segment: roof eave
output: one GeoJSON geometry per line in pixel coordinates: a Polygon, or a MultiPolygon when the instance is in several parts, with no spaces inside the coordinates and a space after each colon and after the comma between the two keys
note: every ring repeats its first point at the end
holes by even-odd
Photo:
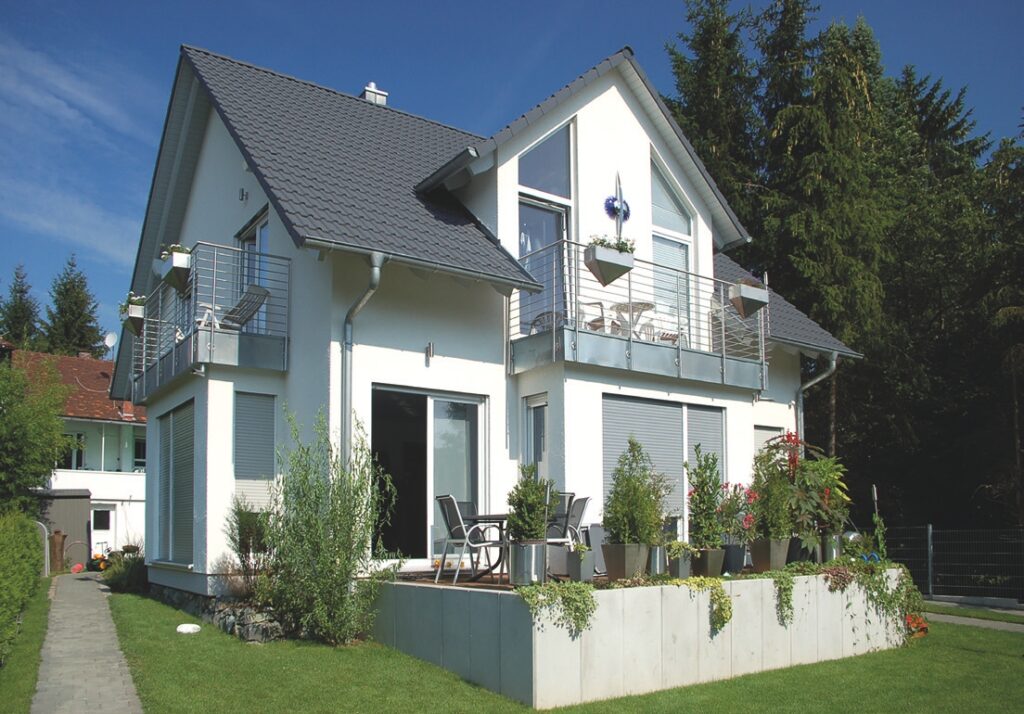
{"type": "Polygon", "coordinates": [[[799,350],[812,352],[816,354],[828,354],[834,352],[843,357],[851,359],[863,359],[864,355],[845,347],[841,349],[833,345],[827,345],[814,344],[802,341],[768,335],[767,339],[772,342],[783,344],[798,348],[799,350]]]}

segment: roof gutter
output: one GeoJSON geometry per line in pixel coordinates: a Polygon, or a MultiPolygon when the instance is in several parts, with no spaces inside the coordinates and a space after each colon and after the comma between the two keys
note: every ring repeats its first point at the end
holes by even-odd
{"type": "Polygon", "coordinates": [[[797,416],[797,430],[798,436],[802,441],[804,438],[804,392],[817,384],[833,375],[836,372],[839,356],[838,352],[832,351],[829,358],[829,366],[825,371],[803,384],[798,388],[796,404],[797,416]]]}
{"type": "Polygon", "coordinates": [[[370,273],[367,287],[363,293],[347,312],[344,323],[343,340],[342,371],[342,419],[341,450],[347,466],[352,454],[352,425],[353,421],[352,408],[352,393],[353,371],[352,357],[353,345],[353,326],[355,318],[373,296],[379,287],[383,265],[386,258],[383,253],[375,251],[370,254],[370,273]]]}
{"type": "Polygon", "coordinates": [[[414,187],[415,192],[428,193],[442,184],[449,178],[466,167],[480,155],[479,151],[473,145],[464,149],[454,157],[414,187]]]}

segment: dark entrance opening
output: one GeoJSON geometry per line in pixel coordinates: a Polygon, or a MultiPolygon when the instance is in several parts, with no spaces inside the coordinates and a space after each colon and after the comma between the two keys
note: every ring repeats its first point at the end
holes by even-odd
{"type": "Polygon", "coordinates": [[[397,494],[390,524],[384,528],[381,535],[384,547],[389,552],[400,552],[404,557],[427,558],[427,396],[374,389],[372,399],[372,428],[371,448],[382,469],[391,475],[397,494]]]}

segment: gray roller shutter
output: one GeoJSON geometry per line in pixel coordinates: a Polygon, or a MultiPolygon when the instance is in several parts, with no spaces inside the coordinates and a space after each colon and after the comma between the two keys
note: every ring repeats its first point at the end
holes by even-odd
{"type": "Polygon", "coordinates": [[[784,430],[782,428],[774,427],[754,426],[754,446],[755,454],[761,451],[769,440],[782,435],[784,430]]]}
{"type": "Polygon", "coordinates": [[[683,507],[683,405],[657,401],[605,396],[603,400],[603,500],[610,491],[613,472],[620,456],[625,451],[630,435],[634,436],[649,454],[657,470],[668,477],[673,488],[665,504],[667,513],[681,514],[683,507]]]}
{"type": "Polygon", "coordinates": [[[171,415],[167,414],[158,419],[159,439],[159,455],[158,496],[157,502],[158,510],[158,550],[156,554],[158,559],[168,560],[170,556],[170,492],[171,470],[171,415]]]}
{"type": "Polygon", "coordinates": [[[719,469],[722,480],[727,480],[727,464],[725,458],[724,431],[724,415],[723,408],[687,405],[687,460],[691,465],[695,465],[695,446],[699,444],[703,453],[715,453],[718,457],[719,469]]]}
{"type": "Polygon", "coordinates": [[[269,505],[269,485],[275,475],[275,396],[240,392],[235,394],[234,431],[235,494],[245,499],[250,505],[262,509],[269,505]]]}
{"type": "Polygon", "coordinates": [[[172,411],[172,444],[171,483],[172,499],[171,524],[171,546],[170,561],[187,564],[193,562],[194,496],[194,404],[190,402],[172,411]]]}

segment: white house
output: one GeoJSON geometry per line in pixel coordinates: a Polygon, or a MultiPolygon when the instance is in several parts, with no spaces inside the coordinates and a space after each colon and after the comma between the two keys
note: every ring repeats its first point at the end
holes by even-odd
{"type": "MultiPolygon", "coordinates": [[[[51,491],[89,491],[91,503],[89,522],[83,530],[80,524],[60,524],[67,533],[84,533],[91,553],[117,550],[129,544],[143,544],[145,528],[146,411],[125,400],[113,401],[108,398],[114,363],[85,354],[77,356],[60,356],[27,351],[15,351],[13,360],[29,370],[44,362],[51,364],[68,392],[62,415],[65,434],[72,439],[73,446],[53,471],[48,486],[51,491]]],[[[73,551],[74,555],[81,556],[81,551],[73,551]]]]}
{"type": "Polygon", "coordinates": [[[218,563],[226,552],[225,517],[235,492],[265,504],[277,447],[286,445],[285,406],[308,428],[321,409],[342,444],[348,444],[358,419],[399,491],[394,523],[384,540],[421,568],[438,549],[441,524],[433,496],[449,492],[488,511],[503,511],[520,462],[534,462],[562,488],[593,499],[586,521],[599,522],[610,473],[630,433],[640,439],[675,486],[669,507],[682,515],[686,461],[697,443],[719,455],[728,481],[747,481],[757,444],[800,423],[801,355],[857,355],[772,292],[768,307],[742,316],[736,308],[741,278],[756,298],[757,282],[727,257],[727,250],[750,240],[627,47],[604,61],[488,139],[389,108],[387,94],[370,84],[358,98],[195,48],[182,47],[131,287],[147,297],[141,338],[122,341],[111,394],[148,407],[147,554],[152,582],[201,593],[213,592],[218,563]],[[614,237],[617,182],[630,211],[621,235],[635,242],[635,267],[604,287],[587,266],[584,253],[592,235],[614,237]],[[158,260],[162,245],[191,246],[191,256],[158,260]]]}

